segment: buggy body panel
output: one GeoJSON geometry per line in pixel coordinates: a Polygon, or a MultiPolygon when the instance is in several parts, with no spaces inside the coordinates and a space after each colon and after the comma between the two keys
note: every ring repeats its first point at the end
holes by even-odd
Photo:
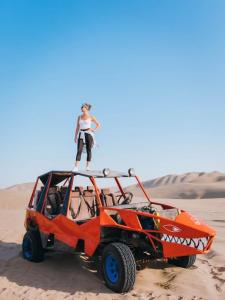
{"type": "Polygon", "coordinates": [[[55,239],[67,245],[75,250],[81,240],[84,244],[84,253],[89,256],[93,256],[101,246],[113,241],[118,241],[126,244],[143,252],[148,251],[152,256],[166,258],[205,253],[209,251],[215,236],[215,231],[203,222],[198,220],[187,212],[166,204],[153,202],[138,177],[134,176],[148,203],[149,207],[139,207],[134,204],[126,205],[121,205],[105,206],[101,198],[100,189],[96,183],[96,178],[114,178],[120,192],[123,197],[125,192],[119,181],[119,177],[131,177],[126,173],[114,171],[105,176],[101,171],[80,172],[60,171],[52,171],[39,176],[36,182],[26,211],[25,226],[28,231],[30,227],[37,228],[42,233],[46,235],[54,235],[55,239]],[[83,220],[78,221],[69,218],[68,215],[70,211],[73,182],[76,180],[76,176],[81,176],[88,177],[93,186],[95,197],[95,206],[96,210],[94,216],[83,220]],[[51,188],[55,188],[60,182],[67,182],[68,186],[59,210],[57,215],[47,216],[45,213],[48,201],[48,194],[51,188]],[[39,180],[44,185],[39,197],[39,201],[35,207],[34,199],[39,180]],[[154,205],[154,210],[150,207],[154,205]]]}

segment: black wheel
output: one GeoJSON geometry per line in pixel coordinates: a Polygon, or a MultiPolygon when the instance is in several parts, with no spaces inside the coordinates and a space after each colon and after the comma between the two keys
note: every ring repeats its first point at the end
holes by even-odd
{"type": "Polygon", "coordinates": [[[124,293],[130,291],[133,287],[135,281],[136,271],[136,265],[134,257],[132,252],[128,246],[122,243],[111,243],[105,247],[103,252],[102,261],[103,277],[107,286],[112,290],[119,293],[124,293]]]}
{"type": "Polygon", "coordinates": [[[44,250],[42,246],[41,241],[40,235],[38,231],[27,231],[23,238],[22,249],[23,257],[28,260],[31,261],[35,262],[39,262],[43,261],[44,257],[44,250]]]}
{"type": "Polygon", "coordinates": [[[196,259],[196,255],[192,255],[188,256],[184,256],[173,258],[168,259],[168,263],[184,268],[189,268],[195,263],[196,259]]]}

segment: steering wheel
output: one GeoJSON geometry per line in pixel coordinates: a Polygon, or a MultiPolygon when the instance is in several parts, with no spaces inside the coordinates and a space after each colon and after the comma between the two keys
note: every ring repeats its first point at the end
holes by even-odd
{"type": "Polygon", "coordinates": [[[125,192],[125,193],[118,196],[118,204],[122,205],[125,204],[130,204],[132,200],[133,196],[133,193],[129,192],[125,192]],[[121,198],[124,198],[124,200],[120,203],[121,198]]]}

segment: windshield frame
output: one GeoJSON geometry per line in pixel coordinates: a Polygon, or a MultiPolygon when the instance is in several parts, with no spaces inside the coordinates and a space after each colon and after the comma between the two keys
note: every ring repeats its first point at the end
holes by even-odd
{"type": "MultiPolygon", "coordinates": [[[[142,191],[144,195],[144,198],[148,200],[149,204],[153,203],[152,202],[150,197],[144,187],[138,176],[136,176],[136,175],[132,177],[136,179],[138,185],[142,191]]],[[[96,180],[96,178],[92,177],[90,177],[90,179],[94,187],[96,193],[97,199],[98,202],[100,207],[104,207],[104,205],[102,205],[100,198],[100,187],[99,189],[96,180]]],[[[119,179],[119,177],[115,177],[117,176],[113,177],[115,179],[116,185],[123,196],[125,200],[126,195],[125,197],[126,192],[125,192],[119,179]]],[[[123,204],[119,205],[122,206],[123,204]]]]}

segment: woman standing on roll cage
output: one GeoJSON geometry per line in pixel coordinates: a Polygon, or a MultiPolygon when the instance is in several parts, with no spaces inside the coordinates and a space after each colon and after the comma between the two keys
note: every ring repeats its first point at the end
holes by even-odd
{"type": "Polygon", "coordinates": [[[86,170],[89,171],[90,169],[90,164],[92,156],[92,148],[94,145],[95,140],[94,139],[94,133],[100,126],[100,124],[94,116],[91,116],[89,112],[91,108],[91,104],[85,103],[81,106],[82,115],[78,116],[76,128],[75,132],[75,136],[74,140],[77,145],[77,152],[75,166],[73,170],[74,171],[78,171],[82,153],[84,145],[86,146],[87,157],[86,170]],[[93,128],[91,126],[93,122],[96,126],[97,127],[93,128]]]}

